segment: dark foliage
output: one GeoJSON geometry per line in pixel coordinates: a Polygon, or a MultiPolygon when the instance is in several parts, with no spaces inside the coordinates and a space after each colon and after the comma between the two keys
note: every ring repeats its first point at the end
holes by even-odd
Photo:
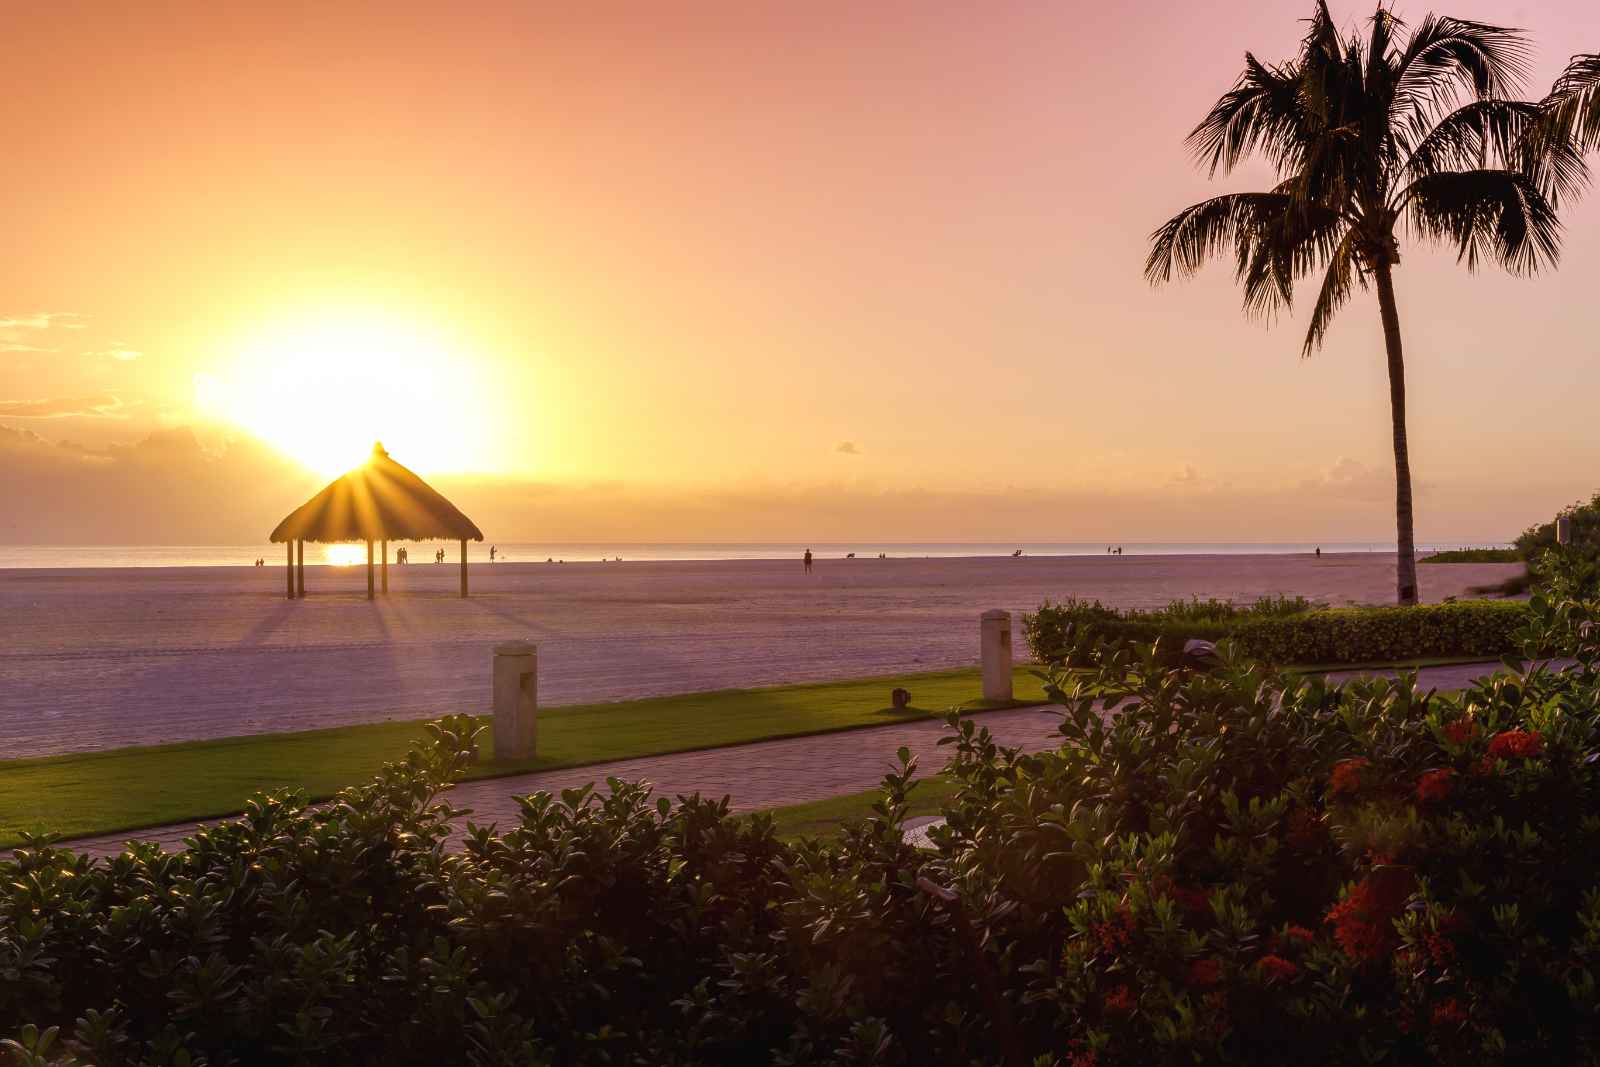
{"type": "Polygon", "coordinates": [[[1103,654],[1098,644],[1154,643],[1158,664],[1177,666],[1186,640],[1233,641],[1239,654],[1281,665],[1382,663],[1434,657],[1500,657],[1517,649],[1517,633],[1528,621],[1528,607],[1521,602],[1471,601],[1408,608],[1384,607],[1327,609],[1305,604],[1298,610],[1271,610],[1271,604],[1294,605],[1294,601],[1267,601],[1268,610],[1255,607],[1208,613],[1168,608],[1157,612],[1118,611],[1094,602],[1070,601],[1046,605],[1024,617],[1024,634],[1035,660],[1082,667],[1103,654]]]}
{"type": "Polygon", "coordinates": [[[1418,563],[1513,563],[1521,561],[1522,557],[1515,548],[1462,548],[1435,552],[1420,559],[1418,563]]]}
{"type": "Polygon", "coordinates": [[[903,751],[874,816],[831,844],[779,842],[765,818],[731,816],[725,802],[656,799],[636,783],[526,798],[518,824],[445,847],[454,811],[439,798],[470,757],[471,723],[445,719],[406,760],[320,809],[286,796],[259,799],[245,818],[199,833],[181,855],[143,846],[103,863],[33,841],[0,866],[0,1032],[15,1063],[202,1064],[1054,1065],[1600,1063],[1600,667],[1591,606],[1534,600],[1522,637],[1525,654],[1574,653],[1574,670],[1502,674],[1454,697],[1416,691],[1409,678],[1337,686],[1275,674],[1229,649],[1210,675],[1163,670],[1149,647],[1105,646],[1087,675],[1052,674],[1052,695],[1065,705],[1060,750],[1030,755],[998,747],[976,719],[951,719],[951,771],[962,785],[928,853],[907,847],[898,832],[913,768],[903,751]]]}

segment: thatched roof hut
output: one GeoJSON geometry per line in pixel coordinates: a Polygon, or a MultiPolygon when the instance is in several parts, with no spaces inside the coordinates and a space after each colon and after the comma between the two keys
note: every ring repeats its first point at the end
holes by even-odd
{"type": "Polygon", "coordinates": [[[376,444],[367,462],[339,477],[281,521],[269,537],[273,543],[288,542],[291,567],[289,597],[304,596],[304,542],[366,542],[368,549],[368,595],[373,596],[373,543],[382,545],[383,591],[387,593],[387,543],[391,540],[420,541],[440,539],[460,541],[461,595],[467,596],[466,541],[483,541],[483,534],[471,520],[412,471],[391,459],[381,443],[376,444]]]}

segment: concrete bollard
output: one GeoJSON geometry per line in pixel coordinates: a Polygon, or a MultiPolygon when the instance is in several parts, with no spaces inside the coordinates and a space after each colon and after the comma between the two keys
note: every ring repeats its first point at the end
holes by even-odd
{"type": "Polygon", "coordinates": [[[537,646],[525,641],[512,641],[495,646],[493,662],[493,721],[492,732],[496,760],[531,758],[536,754],[537,728],[537,646]]]}
{"type": "Polygon", "coordinates": [[[983,613],[980,622],[980,644],[983,699],[991,701],[1011,701],[1013,697],[1012,672],[1011,617],[1009,612],[997,608],[983,613]]]}

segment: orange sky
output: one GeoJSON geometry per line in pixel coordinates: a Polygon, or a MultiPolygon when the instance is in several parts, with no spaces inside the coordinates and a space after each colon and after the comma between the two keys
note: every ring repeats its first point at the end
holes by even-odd
{"type": "MultiPolygon", "coordinates": [[[[1348,307],[1323,353],[1301,362],[1299,321],[1266,329],[1244,319],[1227,269],[1156,292],[1140,276],[1148,232],[1179,208],[1216,190],[1262,185],[1259,170],[1210,184],[1187,160],[1182,137],[1235,76],[1246,47],[1272,59],[1291,54],[1308,2],[1249,3],[748,5],[68,4],[0,7],[0,142],[8,146],[0,349],[1,489],[38,500],[33,522],[0,527],[0,539],[120,539],[96,524],[94,503],[128,466],[123,446],[184,425],[214,454],[247,422],[270,437],[303,420],[313,467],[341,465],[329,427],[347,411],[349,437],[379,436],[424,474],[475,474],[497,536],[684,540],[738,537],[1281,539],[1393,536],[1387,400],[1376,313],[1369,295],[1348,307]],[[403,358],[282,355],[305,332],[338,338],[350,322],[373,324],[375,349],[400,336],[420,339],[403,358]]],[[[1600,437],[1593,433],[1600,193],[1570,211],[1562,269],[1532,282],[1458,270],[1449,255],[1411,249],[1397,278],[1409,358],[1419,537],[1501,538],[1600,485],[1600,437]]],[[[1519,5],[1474,0],[1443,11],[1527,27],[1537,48],[1536,97],[1575,50],[1600,51],[1600,6],[1584,0],[1519,5]]],[[[318,477],[241,445],[226,471],[249,470],[249,518],[286,512],[318,477]]],[[[150,539],[203,540],[212,502],[151,459],[137,483],[201,525],[139,524],[150,539]]]]}

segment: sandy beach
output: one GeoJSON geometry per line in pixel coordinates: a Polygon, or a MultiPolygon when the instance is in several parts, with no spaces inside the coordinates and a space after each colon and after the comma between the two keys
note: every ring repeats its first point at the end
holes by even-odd
{"type": "MultiPolygon", "coordinates": [[[[1268,594],[1302,595],[1331,604],[1384,603],[1393,595],[1393,558],[1381,554],[1257,555],[822,560],[808,577],[796,561],[753,561],[473,565],[471,600],[457,598],[455,566],[390,566],[391,596],[367,602],[364,568],[307,567],[308,600],[285,601],[281,567],[0,571],[0,759],[487,710],[491,645],[515,637],[539,643],[541,702],[559,704],[942,668],[975,662],[978,613],[999,606],[1020,616],[1047,598],[1085,597],[1124,607],[1152,607],[1193,595],[1247,601],[1268,594]]],[[[1518,564],[1421,567],[1424,599],[1438,601],[1515,573],[1518,564]]]]}

